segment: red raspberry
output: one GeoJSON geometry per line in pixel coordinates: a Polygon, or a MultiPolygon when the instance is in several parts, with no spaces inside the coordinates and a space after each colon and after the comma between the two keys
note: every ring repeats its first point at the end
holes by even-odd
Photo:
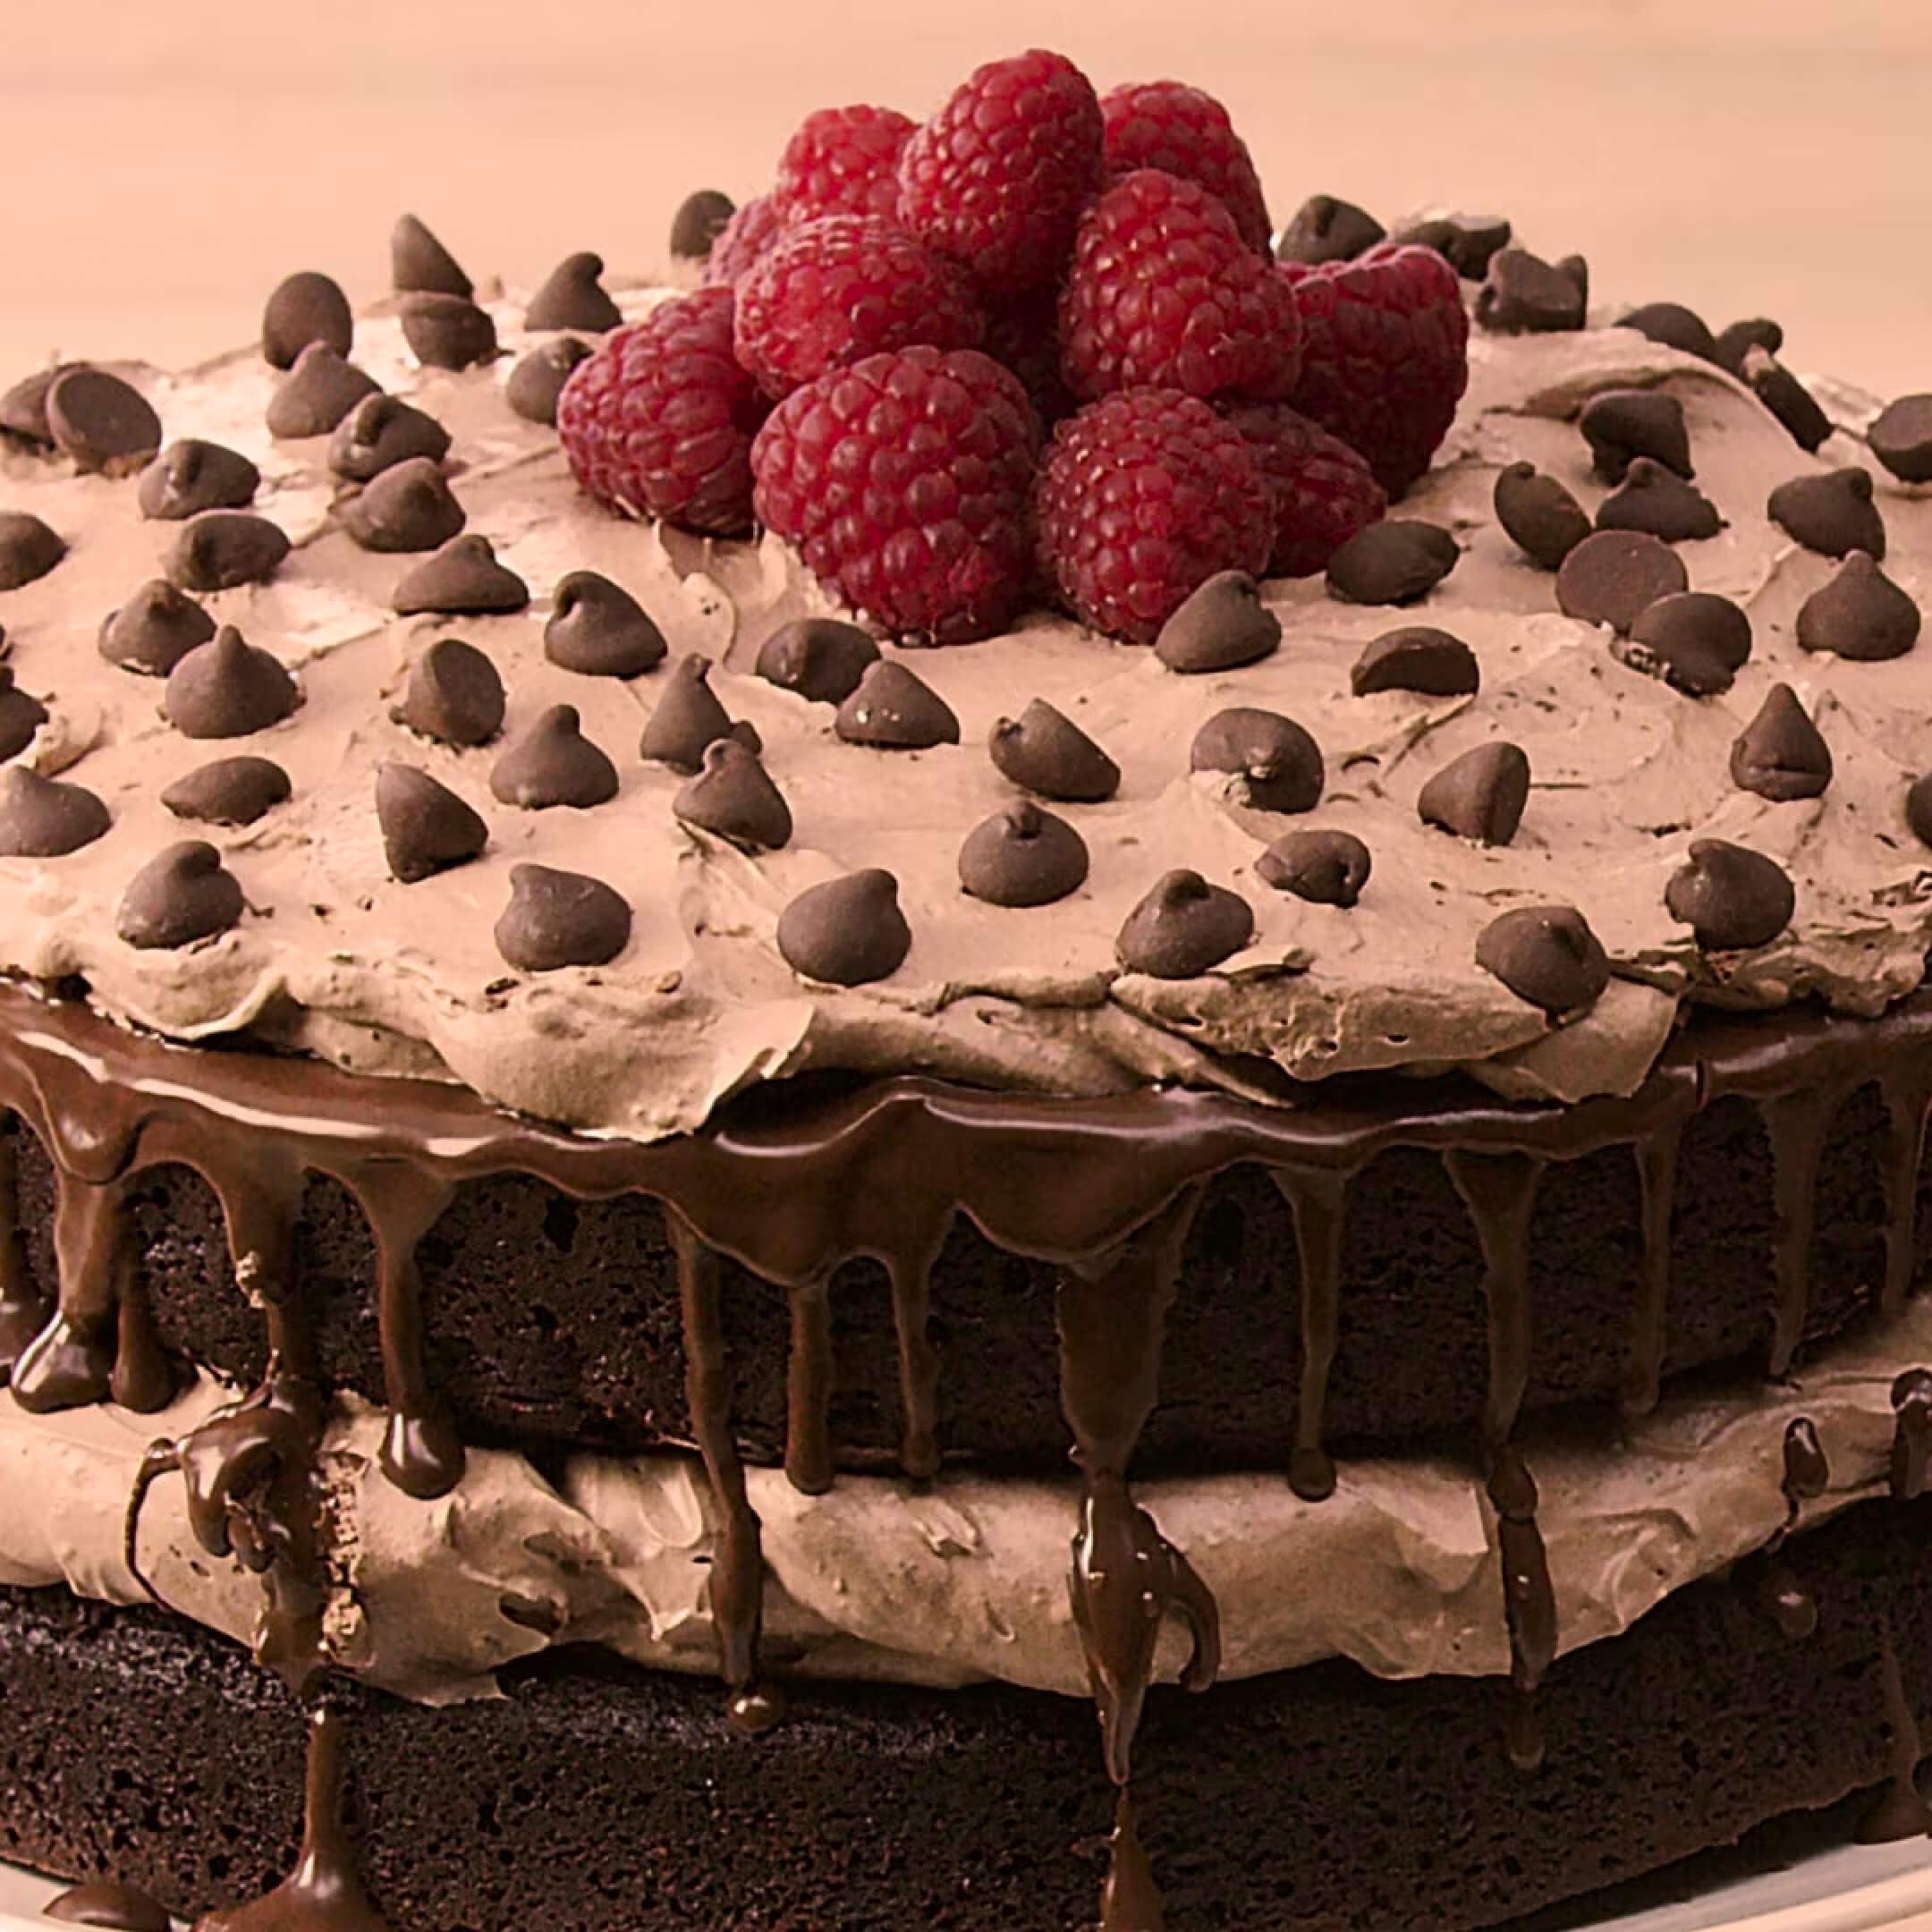
{"type": "Polygon", "coordinates": [[[911,641],[966,642],[1004,629],[1026,601],[1030,562],[1027,502],[1039,444],[1037,420],[1017,378],[980,352],[920,346],[872,356],[797,390],[775,410],[751,452],[758,515],[768,528],[796,544],[814,575],[856,609],[894,634],[911,641]]]}
{"type": "Polygon", "coordinates": [[[1208,94],[1177,81],[1165,80],[1117,87],[1102,98],[1106,167],[1111,176],[1145,168],[1157,169],[1199,184],[1224,202],[1248,245],[1266,254],[1270,252],[1271,224],[1264,195],[1249,150],[1233,129],[1226,109],[1208,94]]]}
{"type": "Polygon", "coordinates": [[[1275,530],[1273,497],[1256,456],[1242,433],[1199,399],[1168,388],[1119,392],[1085,408],[1058,426],[1044,461],[1035,495],[1040,555],[1046,574],[1074,613],[1092,627],[1136,642],[1150,643],[1165,621],[1203,580],[1224,569],[1240,569],[1259,576],[1267,567],[1275,530]]]}
{"type": "Polygon", "coordinates": [[[834,213],[868,214],[892,220],[896,213],[898,156],[916,124],[897,111],[869,105],[822,109],[808,116],[783,151],[771,199],[779,221],[788,225],[834,213]]]}
{"type": "Polygon", "coordinates": [[[1393,501],[1423,474],[1449,428],[1468,380],[1468,321],[1455,270],[1434,249],[1382,243],[1352,260],[1308,266],[1284,264],[1276,271],[1292,286],[1303,325],[1302,374],[1290,398],[1295,407],[1360,452],[1393,501]]]}
{"type": "Polygon", "coordinates": [[[707,285],[734,285],[778,239],[782,226],[770,195],[760,195],[745,203],[735,211],[714,242],[706,261],[703,280],[707,285]]]}
{"type": "Polygon", "coordinates": [[[1275,537],[1267,570],[1273,575],[1308,576],[1324,571],[1333,552],[1359,530],[1384,516],[1387,498],[1364,460],[1356,451],[1285,403],[1252,403],[1228,408],[1225,418],[1249,440],[1275,496],[1275,537]]]}
{"type": "Polygon", "coordinates": [[[985,321],[965,271],[886,222],[868,216],[832,216],[788,230],[738,285],[735,338],[738,358],[775,400],[831,370],[875,353],[924,343],[945,350],[977,346],[983,338],[985,321]]]}
{"type": "Polygon", "coordinates": [[[750,448],[769,407],[733,353],[733,292],[716,287],[664,301],[642,320],[614,333],[573,372],[559,398],[556,427],[578,485],[603,503],[706,534],[732,535],[748,531],[752,522],[750,448]]]}
{"type": "Polygon", "coordinates": [[[1204,397],[1235,392],[1262,399],[1284,396],[1299,374],[1301,323],[1292,291],[1241,239],[1229,213],[1205,188],[1149,168],[1129,174],[1106,189],[1082,217],[1059,309],[1063,372],[1074,394],[1088,397],[1135,386],[1174,387],[1204,397]]]}
{"type": "Polygon", "coordinates": [[[905,144],[899,167],[901,223],[929,245],[964,262],[984,281],[1016,289],[1037,287],[1057,277],[1084,203],[1101,182],[1102,126],[1097,97],[1083,74],[1062,55],[1038,50],[980,67],[905,144]]]}

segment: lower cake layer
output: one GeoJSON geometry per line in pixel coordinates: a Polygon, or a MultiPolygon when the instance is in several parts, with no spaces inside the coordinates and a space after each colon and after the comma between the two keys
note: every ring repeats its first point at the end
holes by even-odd
{"type": "MultiPolygon", "coordinates": [[[[1764,1560],[1678,1593],[1625,1635],[1561,1658],[1536,1698],[1546,1752],[1538,1771],[1516,1770],[1503,1745],[1513,1696],[1500,1680],[1437,1678],[1390,1685],[1343,1664],[1320,1665],[1192,1696],[1155,1691],[1134,1786],[1142,1837],[1164,1880],[1170,1932],[1413,1932],[1487,1927],[1733,1841],[1765,1819],[1882,1785],[1870,1822],[1887,1835],[1928,1825],[1909,1781],[1932,1700],[1932,1504],[1872,1503],[1785,1546],[1775,1591],[1764,1560]]],[[[904,1931],[1059,1932],[1092,1923],[1113,1810],[1084,1703],[1004,1687],[946,1692],[852,1686],[797,1686],[787,1720],[757,1739],[731,1730],[715,1686],[567,1652],[508,1675],[505,1698],[435,1712],[344,1683],[328,1688],[348,1766],[343,1837],[392,1932],[904,1931]]],[[[187,1912],[263,1893],[292,1868],[303,1821],[304,1721],[295,1699],[234,1646],[152,1610],[112,1610],[58,1590],[0,1590],[0,1856],[64,1875],[131,1883],[187,1912]]]]}

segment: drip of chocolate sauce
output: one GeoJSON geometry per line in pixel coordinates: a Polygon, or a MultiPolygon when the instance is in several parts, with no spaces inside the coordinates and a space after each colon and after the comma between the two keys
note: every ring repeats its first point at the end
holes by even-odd
{"type": "Polygon", "coordinates": [[[1915,1500],[1926,1493],[1928,1465],[1932,1461],[1932,1371],[1921,1367],[1906,1370],[1895,1379],[1890,1395],[1896,1418],[1890,1466],[1890,1484],[1893,1496],[1902,1502],[1915,1500]]]}
{"type": "Polygon", "coordinates": [[[1302,1365],[1296,1414],[1296,1439],[1289,1464],[1290,1485],[1303,1500],[1320,1502],[1334,1494],[1336,1470],[1324,1441],[1327,1385],[1338,1339],[1342,1238],[1346,1188],[1346,1177],[1334,1173],[1275,1169],[1273,1177],[1293,1216],[1300,1275],[1302,1365]]]}
{"type": "Polygon", "coordinates": [[[149,1895],[135,1888],[107,1882],[80,1885],[61,1893],[43,1908],[43,1916],[56,1921],[94,1928],[111,1928],[111,1932],[172,1932],[172,1919],[165,1909],[149,1895]]]}
{"type": "Polygon", "coordinates": [[[1856,1835],[1861,1843],[1886,1843],[1932,1835],[1932,1812],[1917,1792],[1916,1771],[1922,1754],[1920,1733],[1904,1684],[1894,1634],[1887,1618],[1881,1630],[1881,1682],[1892,1764],[1887,1789],[1861,1821],[1856,1835]]]}
{"type": "Polygon", "coordinates": [[[1648,1137],[1635,1149],[1640,1181],[1642,1235],[1642,1265],[1633,1317],[1630,1364],[1624,1385],[1623,1404],[1626,1413],[1644,1414],[1654,1409],[1659,1397],[1668,1333],[1670,1238],[1682,1127],[1673,1123],[1648,1137]]]}
{"type": "Polygon", "coordinates": [[[1131,1793],[1123,1787],[1116,1792],[1114,1825],[1109,1842],[1109,1863],[1101,1894],[1101,1932],[1165,1932],[1165,1901],[1140,1835],[1131,1793]]]}
{"type": "Polygon", "coordinates": [[[1830,1483],[1829,1465],[1813,1422],[1802,1415],[1790,1422],[1784,1437],[1781,1488],[1786,1503],[1786,1521],[1767,1541],[1756,1559],[1742,1567],[1741,1575],[1749,1594],[1790,1640],[1802,1640],[1815,1633],[1819,1617],[1817,1606],[1809,1592],[1778,1554],[1800,1521],[1802,1504],[1825,1494],[1830,1483]]]}

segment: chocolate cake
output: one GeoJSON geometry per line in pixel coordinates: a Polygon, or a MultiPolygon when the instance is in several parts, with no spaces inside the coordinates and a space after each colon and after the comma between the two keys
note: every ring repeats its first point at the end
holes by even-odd
{"type": "Polygon", "coordinates": [[[314,272],[275,290],[256,348],[188,371],[56,366],[0,397],[0,1855],[98,1888],[72,1909],[237,1932],[750,1928],[1476,1928],[1580,1896],[1810,1811],[1883,1837],[1932,1829],[1916,1787],[1931,1636],[1932,1180],[1931,824],[1916,650],[1932,555],[1921,408],[1794,377],[1774,323],[1715,331],[1678,304],[1592,311],[1584,265],[1530,255],[1499,222],[1435,215],[1398,233],[1318,195],[1268,244],[1259,183],[1216,104],[1169,83],[1097,97],[1065,62],[1034,54],[981,71],[924,127],[869,107],[815,114],[785,149],[769,200],[694,197],[674,229],[672,283],[619,287],[575,253],[526,299],[478,285],[420,221],[398,225],[393,297],[360,309],[314,272]]]}

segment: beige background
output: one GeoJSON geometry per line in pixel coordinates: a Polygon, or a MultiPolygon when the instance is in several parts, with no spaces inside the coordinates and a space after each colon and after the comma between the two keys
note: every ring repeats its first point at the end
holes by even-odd
{"type": "Polygon", "coordinates": [[[1100,83],[1171,72],[1219,93],[1255,150],[1278,218],[1315,190],[1347,194],[1387,216],[1431,200],[1503,211],[1546,253],[1585,251],[1606,296],[1686,299],[1718,325],[1747,312],[1778,316],[1798,368],[1835,370],[1883,391],[1932,387],[1932,6],[1922,0],[849,0],[843,5],[760,0],[0,0],[0,142],[7,184],[0,241],[0,377],[62,352],[180,360],[249,337],[272,281],[297,266],[328,268],[360,297],[381,291],[388,222],[405,205],[422,213],[474,272],[528,282],[569,249],[589,246],[633,272],[656,265],[669,210],[691,185],[755,191],[793,123],[814,105],[877,98],[918,114],[977,60],[1035,41],[1072,53],[1100,83]]]}

